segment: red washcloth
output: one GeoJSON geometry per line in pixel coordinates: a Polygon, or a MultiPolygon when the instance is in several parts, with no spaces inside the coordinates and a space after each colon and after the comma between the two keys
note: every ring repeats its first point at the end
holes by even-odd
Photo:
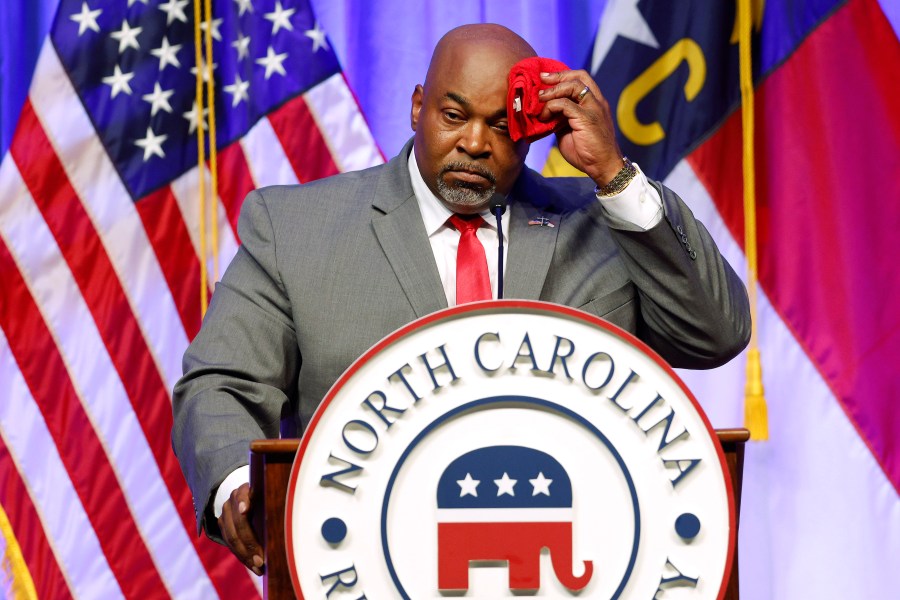
{"type": "Polygon", "coordinates": [[[511,69],[508,76],[508,92],[507,105],[509,124],[509,132],[512,140],[517,141],[522,138],[532,142],[552,133],[558,124],[563,119],[562,114],[547,122],[538,120],[545,103],[538,98],[538,91],[552,86],[541,83],[540,72],[556,72],[569,70],[568,66],[556,60],[540,57],[531,57],[516,63],[511,69]],[[522,100],[516,102],[517,97],[522,100]]]}

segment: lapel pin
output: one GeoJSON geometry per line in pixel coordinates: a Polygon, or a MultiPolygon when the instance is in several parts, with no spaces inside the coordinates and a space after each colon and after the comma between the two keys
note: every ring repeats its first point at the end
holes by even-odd
{"type": "Polygon", "coordinates": [[[555,227],[552,221],[548,218],[543,216],[539,216],[531,219],[528,223],[529,226],[552,227],[551,228],[555,227]]]}

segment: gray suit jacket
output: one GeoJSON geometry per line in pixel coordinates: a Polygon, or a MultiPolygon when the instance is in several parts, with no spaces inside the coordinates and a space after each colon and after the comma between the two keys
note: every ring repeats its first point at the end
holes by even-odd
{"type": "MultiPolygon", "coordinates": [[[[248,461],[249,440],[278,436],[282,419],[294,419],[300,431],[339,374],[374,343],[403,324],[448,306],[406,166],[411,143],[388,164],[299,186],[275,186],[250,193],[244,204],[238,230],[243,244],[218,285],[201,330],[183,357],[184,376],[175,388],[173,445],[194,496],[197,522],[216,538],[216,520],[204,518],[211,494],[229,472],[248,461]]],[[[510,239],[505,277],[505,297],[543,300],[580,308],[636,334],[676,367],[705,368],[721,365],[739,352],[749,340],[750,324],[745,287],[717,250],[709,234],[674,193],[658,184],[666,218],[649,232],[611,231],[593,194],[593,183],[585,179],[546,179],[526,169],[510,196],[510,239]],[[529,226],[529,220],[542,216],[552,219],[556,227],[529,226]]]]}

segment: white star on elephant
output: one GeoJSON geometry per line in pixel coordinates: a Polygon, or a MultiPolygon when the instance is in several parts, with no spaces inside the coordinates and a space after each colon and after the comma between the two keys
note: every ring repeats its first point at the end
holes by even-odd
{"type": "Polygon", "coordinates": [[[477,497],[477,487],[480,482],[479,480],[474,480],[469,472],[463,480],[457,480],[457,482],[460,486],[461,490],[460,493],[460,498],[469,495],[477,497]]]}
{"type": "Polygon", "coordinates": [[[545,478],[544,473],[540,472],[535,479],[530,479],[529,481],[533,487],[533,496],[540,494],[550,496],[549,487],[553,480],[545,478]]]}
{"type": "Polygon", "coordinates": [[[498,488],[497,495],[498,497],[505,494],[512,496],[514,496],[514,487],[517,481],[509,477],[508,473],[504,472],[502,478],[494,481],[498,488]]]}

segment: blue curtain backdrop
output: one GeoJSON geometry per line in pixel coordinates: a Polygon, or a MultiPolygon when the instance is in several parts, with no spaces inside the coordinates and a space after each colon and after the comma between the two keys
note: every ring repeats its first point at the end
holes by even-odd
{"type": "MultiPolygon", "coordinates": [[[[585,66],[606,0],[526,0],[498,2],[487,0],[422,1],[392,0],[374,2],[313,0],[313,5],[324,29],[328,32],[352,89],[356,93],[377,142],[388,159],[397,153],[411,134],[409,119],[410,96],[415,85],[423,81],[432,50],[438,39],[450,29],[463,24],[477,22],[493,22],[507,26],[530,42],[539,55],[556,58],[576,69],[585,66]]],[[[551,140],[533,146],[529,156],[530,167],[538,169],[542,168],[551,140]]]]}

